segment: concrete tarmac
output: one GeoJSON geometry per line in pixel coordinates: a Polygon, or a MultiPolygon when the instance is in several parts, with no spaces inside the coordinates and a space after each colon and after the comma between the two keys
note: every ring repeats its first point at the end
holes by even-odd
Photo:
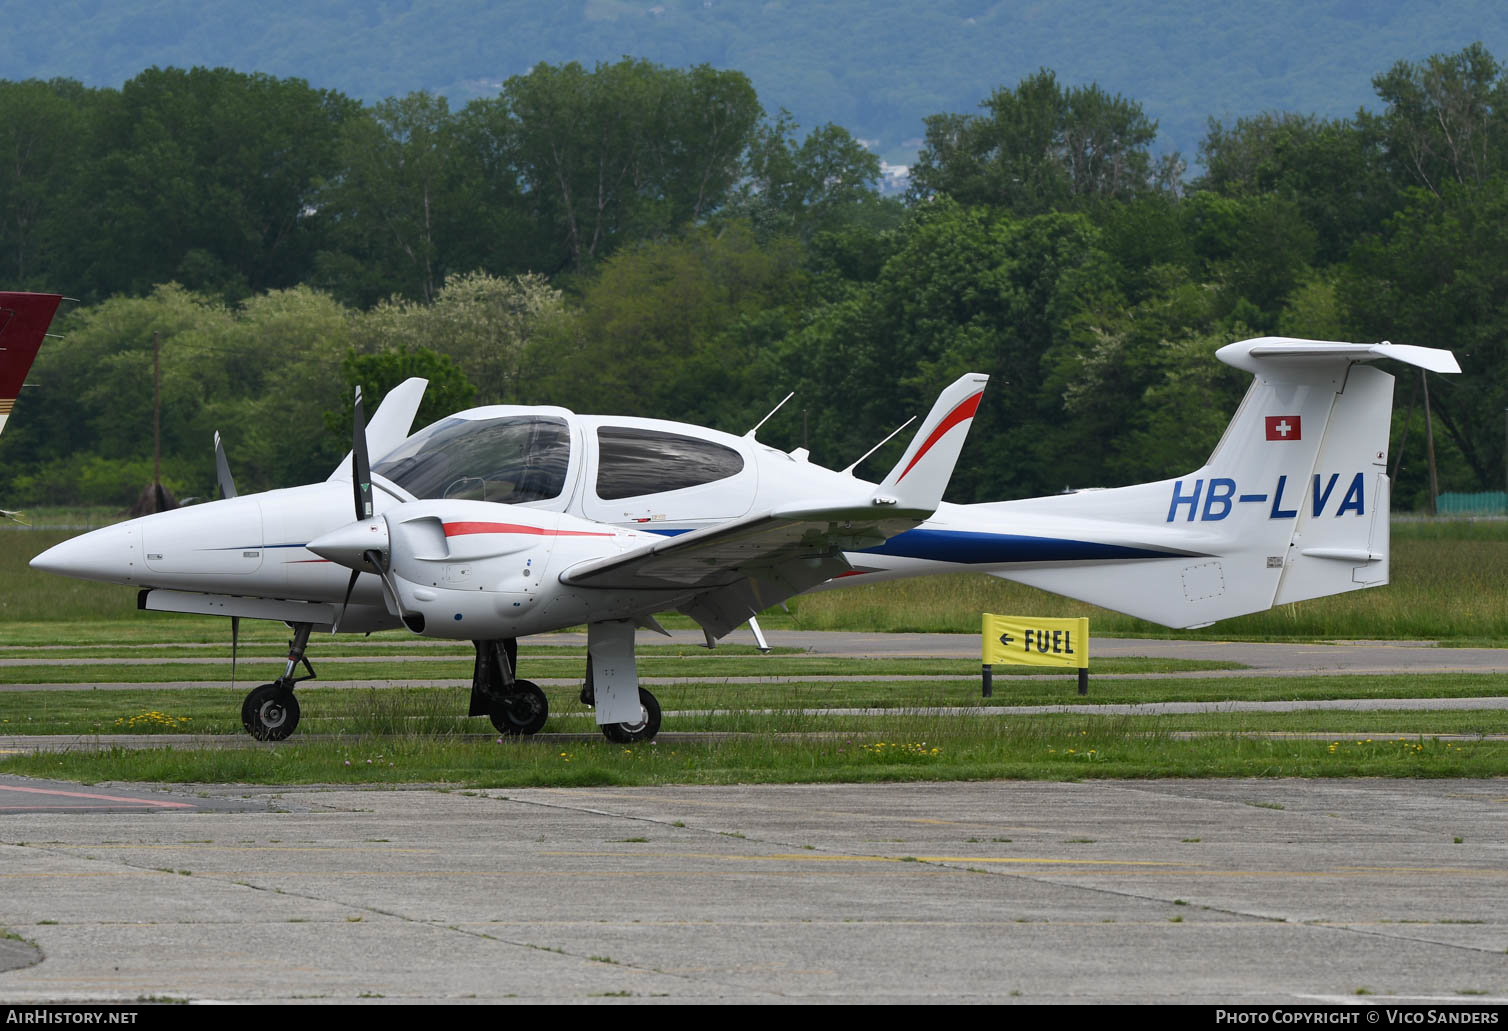
{"type": "Polygon", "coordinates": [[[831,785],[446,791],[69,785],[5,777],[0,786],[29,788],[31,807],[0,815],[0,913],[21,941],[0,952],[0,1004],[167,999],[268,1002],[783,1003],[1164,1003],[1475,1007],[1508,1004],[1508,781],[1289,780],[831,785]],[[79,811],[38,791],[76,792],[123,800],[79,811]]]}

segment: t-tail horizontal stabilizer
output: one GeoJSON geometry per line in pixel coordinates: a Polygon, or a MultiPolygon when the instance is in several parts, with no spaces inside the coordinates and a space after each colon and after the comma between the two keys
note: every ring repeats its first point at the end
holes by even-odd
{"type": "Polygon", "coordinates": [[[1255,373],[1253,384],[1206,465],[1184,477],[1123,488],[963,508],[976,520],[1077,545],[1086,558],[1063,558],[991,570],[1003,577],[1175,627],[1195,626],[1296,601],[1384,584],[1388,581],[1389,482],[1386,472],[1394,377],[1363,362],[1386,357],[1437,372],[1460,371],[1451,352],[1428,348],[1268,337],[1230,344],[1216,352],[1223,362],[1255,373]]]}

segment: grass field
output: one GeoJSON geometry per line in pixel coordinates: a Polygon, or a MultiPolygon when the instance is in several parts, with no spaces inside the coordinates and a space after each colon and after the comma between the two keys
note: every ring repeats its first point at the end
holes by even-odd
{"type": "MultiPolygon", "coordinates": [[[[275,745],[252,742],[239,727],[241,687],[15,690],[0,693],[0,735],[67,735],[75,742],[63,751],[0,757],[0,771],[83,780],[293,783],[436,783],[474,786],[771,782],[842,780],[1259,776],[1345,776],[1480,777],[1508,775],[1508,712],[1496,709],[1361,712],[1308,710],[1286,713],[1217,712],[1187,715],[1110,715],[1097,710],[1117,702],[1473,697],[1493,690],[1487,676],[1460,675],[1408,676],[1099,679],[1088,698],[1078,698],[1071,677],[998,683],[994,699],[981,700],[977,681],[807,680],[745,684],[704,681],[655,686],[666,713],[661,742],[628,746],[605,742],[573,685],[545,688],[552,714],[539,739],[499,738],[484,718],[466,718],[467,687],[299,688],[304,718],[295,737],[275,745]],[[98,748],[97,736],[117,734],[210,735],[215,744],[155,749],[98,748]],[[1077,712],[1027,715],[1011,706],[1075,704],[1077,712]],[[939,708],[993,706],[996,714],[948,714],[939,708]]],[[[716,660],[699,663],[716,677],[716,660]]]]}
{"type": "Polygon", "coordinates": [[[83,750],[12,757],[0,761],[0,772],[92,780],[137,780],[185,783],[419,783],[461,786],[565,786],[917,780],[1050,779],[1193,777],[1484,777],[1508,775],[1508,741],[1452,740],[1420,733],[1277,737],[1236,726],[1189,735],[1171,725],[1134,717],[1061,716],[1028,719],[960,718],[912,713],[844,729],[805,722],[801,732],[776,731],[750,720],[747,730],[647,744],[613,745],[600,738],[518,740],[428,733],[364,734],[337,740],[292,739],[277,746],[83,750]]]}

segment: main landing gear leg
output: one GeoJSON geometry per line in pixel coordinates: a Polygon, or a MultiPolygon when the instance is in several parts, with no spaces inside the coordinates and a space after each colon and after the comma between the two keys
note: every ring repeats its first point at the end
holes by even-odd
{"type": "Polygon", "coordinates": [[[516,639],[473,640],[476,653],[469,716],[487,715],[500,733],[511,736],[536,734],[543,727],[548,717],[548,703],[544,693],[535,683],[515,678],[517,651],[516,639]]]}
{"type": "Polygon", "coordinates": [[[633,622],[620,620],[594,623],[588,625],[588,668],[587,683],[582,692],[582,701],[596,708],[596,719],[605,737],[616,744],[652,740],[660,729],[661,715],[659,703],[653,694],[639,686],[634,653],[634,626],[633,622]]]}
{"type": "Polygon", "coordinates": [[[280,741],[291,735],[300,720],[300,706],[293,692],[296,684],[315,677],[315,672],[304,655],[312,625],[308,623],[294,623],[294,639],[289,642],[289,652],[284,674],[273,683],[262,685],[252,690],[243,701],[242,718],[244,728],[254,738],[265,741],[280,741]],[[295,677],[294,673],[301,663],[308,672],[307,676],[295,677]]]}

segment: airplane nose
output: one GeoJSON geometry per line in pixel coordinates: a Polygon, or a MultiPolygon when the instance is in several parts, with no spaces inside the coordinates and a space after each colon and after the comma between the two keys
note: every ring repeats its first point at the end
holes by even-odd
{"type": "Polygon", "coordinates": [[[139,582],[144,572],[139,530],[133,523],[125,523],[92,531],[62,542],[34,557],[30,563],[31,568],[75,578],[127,584],[139,582]]]}

